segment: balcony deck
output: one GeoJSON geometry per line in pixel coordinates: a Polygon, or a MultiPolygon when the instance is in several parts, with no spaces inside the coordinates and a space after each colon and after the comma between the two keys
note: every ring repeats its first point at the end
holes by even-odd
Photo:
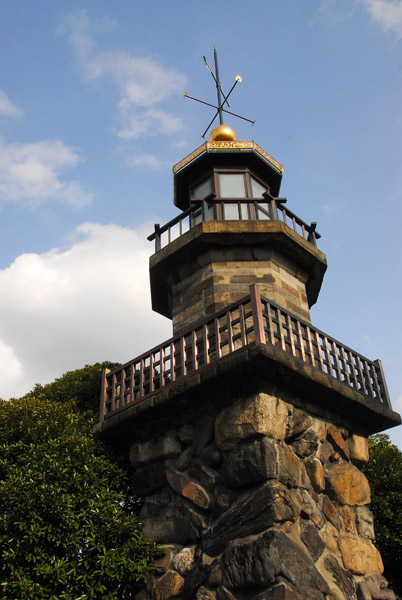
{"type": "Polygon", "coordinates": [[[388,427],[399,424],[392,409],[380,360],[372,361],[368,359],[262,296],[257,285],[252,285],[248,296],[200,323],[192,329],[168,340],[112,371],[104,370],[100,412],[100,424],[111,417],[189,378],[250,348],[259,347],[269,354],[271,360],[288,363],[287,367],[320,381],[324,381],[327,388],[334,388],[339,393],[349,396],[358,395],[358,402],[372,408],[377,406],[380,413],[390,413],[388,427]]]}

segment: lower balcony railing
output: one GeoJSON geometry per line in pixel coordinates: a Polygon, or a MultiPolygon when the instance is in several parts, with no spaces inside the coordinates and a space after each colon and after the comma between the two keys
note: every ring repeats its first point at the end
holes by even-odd
{"type": "Polygon", "coordinates": [[[202,322],[193,329],[171,339],[112,371],[105,370],[103,374],[100,416],[100,421],[163,390],[244,348],[262,344],[274,346],[377,402],[391,408],[385,380],[380,361],[371,361],[260,295],[258,285],[251,285],[249,296],[219,312],[209,319],[202,322]]]}

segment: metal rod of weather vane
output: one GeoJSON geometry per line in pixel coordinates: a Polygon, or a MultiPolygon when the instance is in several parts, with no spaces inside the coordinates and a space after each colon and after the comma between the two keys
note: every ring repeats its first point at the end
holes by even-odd
{"type": "Polygon", "coordinates": [[[219,74],[218,63],[216,48],[214,48],[214,58],[215,64],[216,78],[217,84],[216,82],[217,92],[218,106],[219,120],[221,125],[223,124],[222,111],[222,107],[221,90],[219,74]]]}

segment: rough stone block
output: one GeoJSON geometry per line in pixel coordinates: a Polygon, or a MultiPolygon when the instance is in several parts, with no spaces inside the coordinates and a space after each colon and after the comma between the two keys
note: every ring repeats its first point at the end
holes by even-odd
{"type": "Polygon", "coordinates": [[[192,450],[192,456],[199,456],[204,448],[209,442],[213,438],[214,430],[214,423],[212,417],[206,417],[201,419],[197,426],[193,443],[192,450]]]}
{"type": "Polygon", "coordinates": [[[294,501],[291,492],[277,482],[268,482],[243,501],[222,514],[203,536],[203,550],[211,556],[215,556],[224,550],[229,541],[259,533],[269,528],[276,522],[281,522],[289,520],[296,516],[298,507],[294,501]]]}
{"type": "Polygon", "coordinates": [[[345,441],[341,433],[335,426],[332,425],[328,427],[327,433],[327,437],[332,445],[339,453],[344,459],[349,460],[350,456],[349,450],[345,441]]]}
{"type": "Polygon", "coordinates": [[[130,449],[130,461],[131,465],[137,468],[149,463],[168,458],[175,458],[181,454],[181,444],[173,433],[171,433],[165,436],[133,444],[130,449]]]}
{"type": "Polygon", "coordinates": [[[211,572],[208,578],[207,583],[208,586],[214,588],[218,587],[222,582],[222,572],[220,564],[215,564],[212,568],[211,572]]]}
{"type": "Polygon", "coordinates": [[[386,578],[376,573],[367,575],[363,580],[359,582],[358,592],[357,596],[358,600],[396,600],[396,596],[392,590],[388,589],[388,584],[386,578]]]}
{"type": "Polygon", "coordinates": [[[218,414],[215,424],[215,439],[218,447],[223,450],[229,450],[242,440],[258,434],[265,435],[281,440],[285,438],[288,413],[288,408],[286,404],[279,399],[264,393],[258,394],[238,401],[234,404],[225,408],[218,414]]]}
{"type": "Polygon", "coordinates": [[[228,589],[223,586],[217,590],[217,594],[216,596],[217,600],[236,600],[236,599],[233,595],[228,589]]]}
{"type": "Polygon", "coordinates": [[[328,441],[324,441],[319,448],[318,453],[318,457],[324,465],[325,465],[334,454],[334,449],[332,445],[328,441]]]}
{"type": "Polygon", "coordinates": [[[295,592],[302,598],[309,598],[309,600],[323,600],[323,595],[329,593],[329,589],[325,581],[306,552],[288,536],[282,532],[271,529],[252,542],[248,542],[228,548],[223,555],[224,570],[223,579],[224,585],[233,590],[258,589],[268,588],[281,582],[279,578],[283,578],[291,584],[295,592]]]}
{"type": "Polygon", "coordinates": [[[198,506],[204,509],[209,508],[211,501],[207,492],[199,485],[191,481],[180,473],[170,471],[166,471],[166,477],[168,482],[172,489],[198,506]]]}
{"type": "Polygon", "coordinates": [[[163,548],[164,554],[161,558],[157,559],[154,563],[156,570],[158,573],[162,572],[166,572],[170,566],[174,556],[175,556],[176,550],[175,546],[171,545],[164,545],[163,548]]]}
{"type": "Polygon", "coordinates": [[[314,562],[318,560],[325,548],[325,545],[317,531],[317,530],[312,524],[307,522],[302,526],[301,531],[301,539],[308,551],[314,562]]]}
{"type": "Polygon", "coordinates": [[[286,439],[288,442],[299,436],[305,432],[312,426],[313,420],[306,412],[298,408],[294,408],[289,418],[288,425],[287,423],[286,439]]]}
{"type": "Polygon", "coordinates": [[[194,556],[195,548],[193,547],[191,548],[183,548],[174,558],[173,562],[173,566],[182,576],[192,568],[194,561],[194,556]]]}
{"type": "Polygon", "coordinates": [[[279,445],[278,459],[279,463],[278,474],[278,479],[285,485],[289,487],[295,487],[308,488],[310,483],[307,474],[305,466],[302,460],[296,456],[286,444],[279,445]]]}
{"type": "Polygon", "coordinates": [[[364,474],[350,463],[342,462],[337,464],[327,465],[325,470],[325,474],[333,490],[341,503],[352,506],[369,504],[371,499],[370,496],[370,489],[368,481],[364,474]]]}
{"type": "Polygon", "coordinates": [[[311,483],[313,487],[316,492],[320,492],[324,491],[325,487],[325,481],[323,465],[319,459],[315,457],[305,461],[305,465],[307,473],[310,479],[311,483]]]}
{"type": "Polygon", "coordinates": [[[343,519],[343,525],[345,530],[349,533],[355,534],[357,533],[356,526],[356,515],[354,509],[348,506],[341,507],[341,512],[343,519]]]}
{"type": "Polygon", "coordinates": [[[345,567],[353,573],[357,575],[363,575],[374,572],[382,574],[384,569],[380,553],[370,541],[364,541],[360,539],[345,536],[341,536],[339,540],[339,546],[345,567]]]}
{"type": "Polygon", "coordinates": [[[292,446],[295,452],[299,457],[304,458],[308,457],[317,452],[319,443],[317,433],[311,429],[304,433],[303,435],[292,441],[292,446]]]}
{"type": "Polygon", "coordinates": [[[202,586],[198,590],[195,597],[195,600],[215,600],[216,596],[214,592],[209,590],[202,586]]]}
{"type": "Polygon", "coordinates": [[[185,600],[192,600],[197,597],[198,599],[197,592],[201,586],[205,584],[209,576],[212,566],[211,564],[205,563],[199,561],[195,563],[193,567],[187,572],[185,579],[185,583],[182,589],[181,593],[181,597],[185,600]]]}
{"type": "Polygon", "coordinates": [[[175,468],[179,471],[185,471],[188,467],[191,461],[192,455],[191,451],[191,447],[189,447],[184,450],[176,460],[175,464],[175,468]]]}
{"type": "Polygon", "coordinates": [[[375,536],[374,529],[374,517],[372,513],[368,507],[364,506],[359,506],[357,509],[357,526],[360,537],[361,536],[369,539],[374,540],[375,536]]]}
{"type": "Polygon", "coordinates": [[[278,463],[278,443],[274,440],[265,437],[235,447],[229,454],[224,462],[222,472],[223,480],[226,486],[231,487],[243,486],[257,483],[274,478],[278,475],[279,464],[278,463]]]}
{"type": "Polygon", "coordinates": [[[301,513],[302,517],[306,519],[310,519],[314,525],[320,529],[324,526],[325,522],[325,518],[323,516],[321,511],[318,506],[317,502],[318,498],[315,494],[316,499],[313,498],[311,493],[303,489],[301,492],[301,513]]]}
{"type": "Polygon", "coordinates": [[[140,513],[140,520],[142,523],[142,532],[145,537],[152,540],[157,543],[166,544],[177,544],[184,545],[194,542],[198,537],[198,532],[191,521],[190,515],[181,509],[175,507],[146,502],[143,506],[140,513]]]}
{"type": "Polygon", "coordinates": [[[189,476],[199,481],[200,484],[213,491],[217,482],[220,478],[219,473],[215,470],[203,464],[201,459],[197,459],[190,465],[189,472],[189,476]]]}
{"type": "Polygon", "coordinates": [[[337,586],[342,592],[344,600],[355,600],[356,596],[356,583],[351,573],[341,567],[335,557],[330,555],[325,557],[324,564],[326,568],[331,574],[337,586]]]}
{"type": "Polygon", "coordinates": [[[166,482],[165,469],[162,463],[155,463],[148,466],[135,472],[132,477],[135,490],[138,495],[143,497],[153,493],[163,486],[166,482]]]}
{"type": "Polygon", "coordinates": [[[285,584],[281,583],[281,584],[275,586],[269,590],[265,591],[254,598],[254,600],[305,600],[300,596],[293,591],[285,584]]]}
{"type": "Polygon", "coordinates": [[[323,496],[322,503],[322,509],[324,514],[327,518],[338,531],[341,526],[341,524],[338,513],[334,505],[331,501],[327,496],[323,496]]]}
{"type": "Polygon", "coordinates": [[[160,579],[154,581],[153,588],[153,596],[155,600],[169,600],[179,595],[184,583],[184,579],[177,573],[173,571],[169,571],[160,579]]]}
{"type": "Polygon", "coordinates": [[[357,465],[361,465],[369,461],[369,451],[367,438],[362,436],[357,435],[353,435],[349,438],[348,442],[351,460],[357,464],[357,465]]]}
{"type": "Polygon", "coordinates": [[[338,540],[334,533],[339,533],[332,527],[326,526],[321,530],[320,534],[328,550],[333,554],[337,553],[338,549],[338,540]]]}

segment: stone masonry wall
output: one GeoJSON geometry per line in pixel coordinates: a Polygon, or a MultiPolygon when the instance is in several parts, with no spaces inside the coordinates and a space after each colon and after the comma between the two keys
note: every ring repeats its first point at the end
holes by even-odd
{"type": "Polygon", "coordinates": [[[145,499],[140,516],[145,536],[164,545],[165,556],[158,561],[156,573],[137,600],[195,599],[200,600],[364,600],[395,599],[393,592],[387,588],[381,557],[373,543],[374,533],[369,484],[359,467],[368,460],[367,439],[363,436],[354,434],[338,422],[312,414],[279,397],[260,392],[214,410],[149,438],[131,445],[130,460],[134,468],[136,489],[145,499]]]}
{"type": "Polygon", "coordinates": [[[310,321],[309,306],[306,291],[307,273],[295,263],[271,248],[260,248],[252,250],[242,250],[241,255],[237,249],[236,260],[233,260],[234,250],[230,249],[220,250],[216,257],[212,251],[197,258],[202,267],[197,264],[189,266],[188,262],[176,269],[180,271],[179,282],[172,284],[172,308],[173,330],[175,334],[182,330],[190,327],[196,322],[213,314],[249,294],[250,285],[258,284],[262,294],[304,320],[310,321]],[[219,258],[220,262],[213,259],[219,258]]]}

